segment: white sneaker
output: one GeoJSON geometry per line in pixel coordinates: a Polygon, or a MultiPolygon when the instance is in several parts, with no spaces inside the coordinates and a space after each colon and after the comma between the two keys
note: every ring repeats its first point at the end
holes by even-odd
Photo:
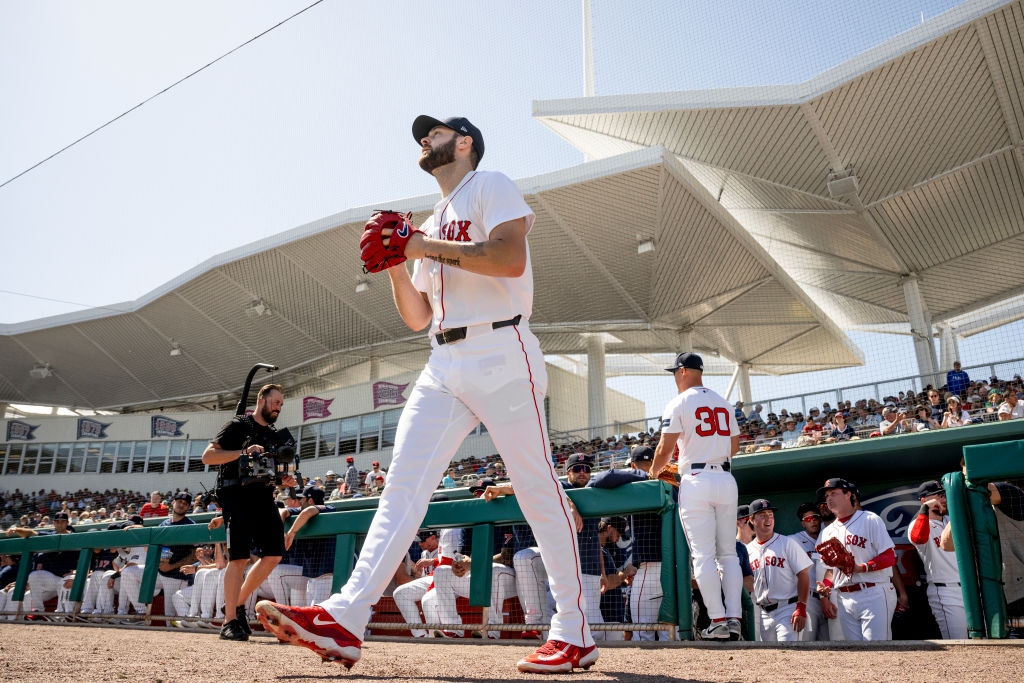
{"type": "Polygon", "coordinates": [[[727,618],[727,625],[730,635],[730,640],[742,640],[742,629],[740,620],[736,618],[727,618]]]}
{"type": "Polygon", "coordinates": [[[723,621],[718,622],[714,622],[707,628],[701,632],[702,639],[707,640],[719,640],[728,641],[730,638],[730,631],[727,622],[723,621]]]}

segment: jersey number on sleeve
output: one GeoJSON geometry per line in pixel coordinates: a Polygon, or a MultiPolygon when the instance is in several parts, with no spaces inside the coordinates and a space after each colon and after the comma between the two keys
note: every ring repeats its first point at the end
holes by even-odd
{"type": "Polygon", "coordinates": [[[697,435],[704,437],[713,435],[730,436],[729,423],[729,414],[727,410],[723,408],[700,407],[695,412],[695,417],[702,423],[697,426],[696,431],[697,435]]]}

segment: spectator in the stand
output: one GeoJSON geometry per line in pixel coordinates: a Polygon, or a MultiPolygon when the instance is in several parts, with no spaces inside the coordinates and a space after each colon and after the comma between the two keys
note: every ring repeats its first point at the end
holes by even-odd
{"type": "Polygon", "coordinates": [[[792,416],[788,416],[785,421],[785,428],[781,436],[783,447],[788,448],[794,446],[800,435],[796,430],[797,420],[792,416]]]}
{"type": "Polygon", "coordinates": [[[353,456],[347,456],[346,461],[346,470],[343,479],[345,486],[345,493],[350,496],[359,491],[359,480],[360,478],[358,470],[355,465],[353,456]]]}
{"type": "Polygon", "coordinates": [[[929,403],[930,418],[940,425],[944,417],[945,409],[941,400],[941,396],[938,390],[934,389],[929,389],[927,394],[929,403]]]}
{"type": "Polygon", "coordinates": [[[828,432],[828,437],[836,442],[849,440],[857,434],[854,429],[847,421],[847,415],[843,412],[836,412],[832,419],[832,423],[828,432]]]}
{"type": "Polygon", "coordinates": [[[883,410],[883,419],[879,426],[879,430],[882,435],[889,435],[902,434],[908,432],[906,413],[897,413],[895,407],[887,405],[883,410]]]}
{"type": "Polygon", "coordinates": [[[946,387],[949,392],[959,396],[963,395],[970,383],[970,379],[967,373],[961,370],[961,362],[957,361],[953,363],[953,369],[947,373],[946,380],[946,387]]]}
{"type": "Polygon", "coordinates": [[[877,415],[869,412],[866,407],[857,407],[857,417],[855,421],[855,426],[859,428],[865,428],[876,427],[879,425],[880,421],[877,415]]]}
{"type": "Polygon", "coordinates": [[[761,415],[761,412],[763,408],[763,404],[756,404],[754,408],[747,417],[748,421],[753,421],[762,422],[764,421],[761,415]]]}
{"type": "Polygon", "coordinates": [[[372,464],[372,468],[367,474],[365,478],[364,485],[367,490],[372,492],[377,484],[378,477],[383,477],[384,473],[381,469],[379,461],[374,461],[372,464]]]}
{"type": "Polygon", "coordinates": [[[168,506],[163,503],[160,491],[153,491],[150,496],[150,501],[143,505],[139,513],[143,518],[162,517],[170,515],[168,506]]]}
{"type": "Polygon", "coordinates": [[[971,423],[971,419],[967,411],[963,410],[960,398],[956,395],[952,393],[947,400],[947,409],[942,419],[941,427],[946,428],[963,426],[971,423]]]}
{"type": "Polygon", "coordinates": [[[747,423],[747,418],[745,413],[743,409],[744,404],[743,401],[737,401],[735,404],[735,418],[738,426],[742,426],[741,427],[747,423]]]}
{"type": "Polygon", "coordinates": [[[923,404],[919,404],[915,411],[916,416],[912,425],[912,431],[917,432],[935,430],[942,427],[931,415],[930,406],[923,404]]]}
{"type": "Polygon", "coordinates": [[[993,388],[986,394],[987,401],[985,405],[985,414],[990,415],[997,414],[999,406],[1003,403],[1003,392],[997,388],[993,388]]]}
{"type": "Polygon", "coordinates": [[[457,484],[454,478],[454,469],[449,469],[444,476],[441,483],[442,487],[447,489],[454,488],[458,485],[457,484]]]}
{"type": "Polygon", "coordinates": [[[1006,420],[1020,418],[1024,417],[1024,404],[1019,401],[1017,394],[1013,389],[1007,392],[1005,400],[998,406],[998,420],[1006,420]]]}

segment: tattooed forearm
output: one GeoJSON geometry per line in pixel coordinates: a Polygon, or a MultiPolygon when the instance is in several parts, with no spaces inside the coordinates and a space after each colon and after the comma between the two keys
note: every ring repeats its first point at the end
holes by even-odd
{"type": "Polygon", "coordinates": [[[461,267],[461,259],[457,257],[452,258],[450,257],[446,257],[440,254],[426,254],[425,258],[433,260],[445,265],[457,267],[461,267]]]}

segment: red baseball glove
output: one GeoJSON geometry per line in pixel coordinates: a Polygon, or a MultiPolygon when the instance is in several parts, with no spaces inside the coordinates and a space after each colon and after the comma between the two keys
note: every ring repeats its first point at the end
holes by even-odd
{"type": "Polygon", "coordinates": [[[832,538],[816,546],[816,550],[820,555],[823,562],[827,565],[838,569],[845,574],[852,576],[854,572],[856,561],[854,557],[837,538],[832,538]]]}
{"type": "Polygon", "coordinates": [[[407,244],[415,233],[424,234],[411,223],[411,213],[403,215],[391,210],[377,210],[366,223],[360,243],[361,256],[364,272],[376,273],[400,264],[406,261],[405,250],[407,244]],[[390,230],[388,235],[383,234],[385,230],[390,230]]]}

